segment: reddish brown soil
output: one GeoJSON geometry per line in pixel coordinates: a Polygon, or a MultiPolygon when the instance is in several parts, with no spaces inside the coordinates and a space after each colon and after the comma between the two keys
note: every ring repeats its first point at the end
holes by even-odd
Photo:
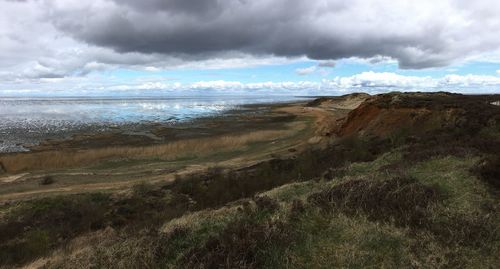
{"type": "MultiPolygon", "coordinates": [[[[423,133],[427,131],[442,127],[459,125],[460,123],[463,110],[459,108],[454,108],[450,107],[444,108],[434,108],[423,106],[416,106],[411,107],[397,104],[392,105],[381,104],[381,99],[388,96],[374,96],[363,103],[358,107],[350,112],[347,116],[334,132],[339,136],[343,136],[355,134],[382,136],[387,136],[402,130],[407,130],[413,133],[423,133]]],[[[397,98],[396,94],[393,99],[397,98]]]]}

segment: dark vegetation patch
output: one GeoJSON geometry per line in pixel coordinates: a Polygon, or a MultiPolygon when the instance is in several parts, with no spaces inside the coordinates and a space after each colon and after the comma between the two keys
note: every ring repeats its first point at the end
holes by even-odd
{"type": "MultiPolygon", "coordinates": [[[[294,240],[293,230],[287,222],[282,220],[269,220],[266,216],[276,210],[279,206],[276,200],[266,197],[256,198],[257,209],[232,222],[228,223],[223,231],[215,236],[210,237],[203,246],[194,248],[183,257],[182,262],[185,268],[261,268],[269,261],[268,252],[270,248],[284,249],[294,240]]],[[[250,212],[246,210],[243,212],[250,212]]]]}
{"type": "MultiPolygon", "coordinates": [[[[479,110],[485,107],[495,109],[495,105],[490,104],[499,99],[500,95],[466,95],[454,93],[441,92],[429,93],[401,93],[395,92],[393,93],[384,94],[376,96],[379,97],[371,100],[378,106],[384,108],[426,108],[434,110],[442,110],[452,108],[459,108],[476,111],[477,114],[479,110]]],[[[500,107],[496,106],[497,111],[500,107]]]]}
{"type": "Polygon", "coordinates": [[[480,179],[484,181],[488,184],[497,189],[500,189],[500,156],[490,156],[481,160],[471,169],[473,173],[475,173],[480,179]]]}
{"type": "Polygon", "coordinates": [[[260,223],[250,218],[245,218],[228,224],[225,230],[220,234],[211,238],[201,248],[196,248],[187,254],[184,260],[185,268],[261,268],[266,262],[266,254],[265,250],[271,245],[275,245],[278,247],[284,247],[291,241],[290,230],[286,228],[286,224],[279,221],[272,221],[264,223],[260,223]]]}
{"type": "Polygon", "coordinates": [[[53,177],[51,176],[45,176],[40,180],[39,184],[42,185],[50,185],[54,183],[55,181],[53,177]]]}
{"type": "Polygon", "coordinates": [[[361,213],[366,214],[372,220],[377,220],[387,222],[393,222],[399,226],[421,227],[427,220],[429,206],[440,200],[438,190],[432,187],[426,186],[410,178],[405,178],[400,177],[382,181],[365,179],[355,180],[351,180],[334,186],[326,190],[311,195],[307,198],[310,203],[328,211],[335,210],[351,215],[361,213]]]}
{"type": "Polygon", "coordinates": [[[0,265],[23,264],[48,253],[55,248],[60,246],[79,235],[107,227],[120,228],[131,231],[137,231],[149,227],[156,227],[166,220],[178,217],[185,213],[189,205],[189,201],[185,196],[175,194],[169,195],[164,191],[142,186],[138,186],[132,196],[118,199],[105,194],[98,193],[62,196],[47,198],[26,202],[9,214],[6,219],[0,223],[0,265]]]}
{"type": "Polygon", "coordinates": [[[308,180],[312,178],[319,178],[328,169],[339,175],[346,172],[341,168],[346,162],[369,161],[374,160],[378,155],[388,149],[386,142],[375,139],[359,139],[355,137],[350,137],[342,140],[337,144],[324,149],[308,150],[294,157],[285,159],[274,159],[254,165],[254,166],[234,171],[226,171],[222,168],[214,167],[203,173],[199,173],[182,176],[178,176],[173,184],[163,188],[188,196],[195,202],[194,209],[198,210],[222,205],[228,202],[247,197],[251,197],[257,193],[274,188],[293,181],[308,180]]]}
{"type": "Polygon", "coordinates": [[[1,265],[26,262],[34,258],[47,253],[59,243],[75,236],[83,232],[94,230],[102,227],[102,224],[105,219],[105,213],[108,209],[109,196],[98,194],[91,195],[65,196],[41,199],[23,204],[20,208],[14,211],[7,221],[0,223],[0,257],[1,265]]]}
{"type": "Polygon", "coordinates": [[[420,236],[422,232],[430,233],[441,245],[456,245],[477,248],[484,248],[492,245],[500,236],[500,232],[497,227],[498,206],[485,203],[483,212],[471,213],[451,212],[442,212],[436,209],[440,202],[446,198],[437,187],[427,186],[407,177],[397,177],[392,179],[380,181],[372,179],[366,179],[350,180],[309,196],[307,201],[310,205],[318,207],[327,212],[339,212],[351,216],[362,214],[367,216],[369,221],[379,221],[393,224],[397,226],[410,228],[410,236],[420,236]]]}
{"type": "MultiPolygon", "coordinates": [[[[486,136],[480,133],[480,131],[490,127],[484,126],[470,133],[463,131],[465,130],[451,128],[447,128],[428,133],[422,136],[416,141],[406,144],[407,146],[403,158],[408,161],[423,161],[434,157],[451,155],[459,157],[465,157],[471,155],[499,154],[500,145],[500,136],[494,137],[486,136]]],[[[498,134],[500,134],[500,129],[497,130],[498,134]]],[[[500,126],[500,120],[497,124],[500,126]]]]}
{"type": "Polygon", "coordinates": [[[448,216],[443,216],[428,224],[425,228],[429,231],[441,242],[445,245],[456,245],[487,249],[497,242],[500,237],[500,232],[498,229],[498,224],[494,217],[494,214],[467,214],[459,213],[448,216]]]}
{"type": "Polygon", "coordinates": [[[2,163],[0,161],[0,174],[6,173],[6,170],[2,163]]]}

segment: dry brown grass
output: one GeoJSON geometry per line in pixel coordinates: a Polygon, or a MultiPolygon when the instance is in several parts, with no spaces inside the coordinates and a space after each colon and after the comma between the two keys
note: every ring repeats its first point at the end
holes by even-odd
{"type": "Polygon", "coordinates": [[[265,141],[276,139],[285,136],[288,132],[283,130],[278,131],[270,130],[265,131],[258,131],[236,136],[224,136],[207,138],[182,140],[165,144],[140,147],[115,147],[95,149],[79,150],[67,150],[12,154],[1,156],[0,161],[8,173],[17,173],[26,171],[56,169],[70,167],[92,164],[104,160],[122,158],[138,158],[155,157],[167,160],[173,160],[185,156],[206,154],[207,153],[235,149],[240,148],[252,142],[265,141]]]}

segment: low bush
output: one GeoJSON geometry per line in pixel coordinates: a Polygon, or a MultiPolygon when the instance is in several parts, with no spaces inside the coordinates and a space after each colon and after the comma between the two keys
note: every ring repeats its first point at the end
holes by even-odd
{"type": "Polygon", "coordinates": [[[39,185],[50,185],[54,183],[56,181],[52,178],[54,177],[48,176],[44,176],[40,181],[39,185]]]}
{"type": "Polygon", "coordinates": [[[334,186],[326,190],[313,194],[308,197],[309,202],[326,210],[338,210],[347,214],[352,215],[360,213],[366,214],[370,220],[378,220],[388,222],[393,222],[399,226],[410,226],[415,227],[422,226],[426,220],[429,206],[439,200],[439,194],[437,189],[421,184],[410,178],[394,178],[387,180],[381,181],[365,179],[355,180],[351,180],[334,186]]]}
{"type": "Polygon", "coordinates": [[[491,157],[484,158],[471,169],[473,173],[475,173],[481,179],[491,186],[497,189],[500,189],[500,157],[496,156],[489,156],[491,157]]]}
{"type": "Polygon", "coordinates": [[[279,208],[279,202],[267,196],[258,196],[254,198],[254,201],[256,205],[258,210],[262,211],[266,211],[273,212],[279,208]]]}
{"type": "Polygon", "coordinates": [[[183,259],[186,268],[262,268],[267,261],[267,251],[270,246],[281,247],[286,247],[293,239],[292,230],[287,228],[287,224],[281,221],[269,221],[262,223],[256,222],[252,216],[248,216],[228,224],[224,230],[219,234],[210,238],[203,246],[195,248],[186,254],[183,259]]]}

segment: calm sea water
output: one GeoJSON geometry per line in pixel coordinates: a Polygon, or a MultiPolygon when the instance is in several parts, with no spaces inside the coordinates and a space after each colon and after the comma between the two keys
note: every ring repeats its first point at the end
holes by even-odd
{"type": "Polygon", "coordinates": [[[206,116],[211,116],[232,109],[237,109],[240,105],[249,104],[281,102],[299,99],[294,97],[277,97],[269,96],[265,97],[219,96],[209,97],[141,98],[8,98],[0,98],[0,152],[11,152],[27,150],[23,145],[38,143],[48,138],[58,138],[81,131],[103,131],[112,127],[129,126],[146,123],[173,123],[206,116]]]}

